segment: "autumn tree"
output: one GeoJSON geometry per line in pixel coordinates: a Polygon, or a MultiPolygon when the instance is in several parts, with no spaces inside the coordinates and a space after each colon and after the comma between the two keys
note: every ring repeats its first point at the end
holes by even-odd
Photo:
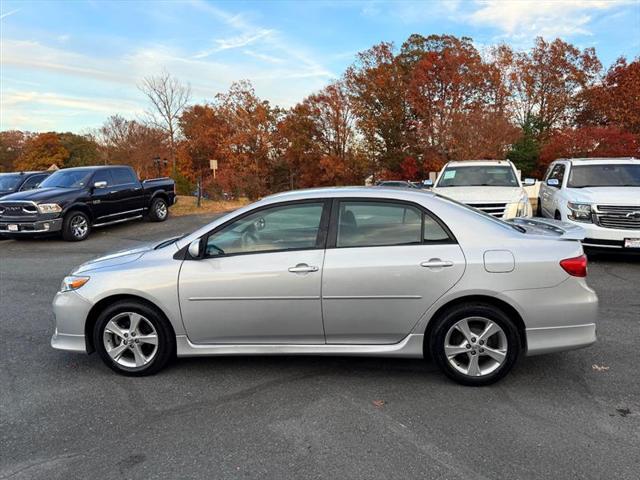
{"type": "Polygon", "coordinates": [[[161,75],[146,77],[139,87],[151,103],[151,108],[147,113],[149,121],[153,127],[159,129],[165,133],[168,141],[172,172],[176,174],[176,144],[179,132],[179,123],[180,115],[191,99],[191,87],[184,84],[167,72],[163,72],[161,75]]]}
{"type": "Polygon", "coordinates": [[[398,171],[404,158],[411,155],[410,151],[412,126],[406,93],[406,70],[397,60],[392,43],[381,43],[364,52],[358,53],[356,62],[348,68],[344,76],[346,90],[350,98],[358,129],[363,141],[364,152],[368,159],[370,174],[383,170],[398,171]]]}
{"type": "Polygon", "coordinates": [[[542,136],[551,129],[566,126],[571,122],[577,106],[576,100],[579,92],[593,84],[602,67],[593,47],[582,50],[560,39],[549,42],[538,36],[533,47],[529,52],[517,52],[505,45],[501,45],[493,50],[493,55],[501,71],[509,97],[510,108],[516,122],[522,126],[534,118],[543,126],[540,132],[542,136]]]}
{"type": "Polygon", "coordinates": [[[609,69],[604,77],[602,82],[584,90],[579,96],[579,100],[582,102],[581,109],[577,116],[577,123],[581,125],[612,125],[640,135],[640,58],[628,63],[625,58],[619,58],[609,69]]]}
{"type": "Polygon", "coordinates": [[[65,166],[66,161],[69,157],[69,152],[62,144],[58,135],[54,132],[48,132],[35,135],[26,141],[21,155],[17,158],[14,165],[17,170],[44,170],[48,168],[54,163],[58,168],[65,166]]]}
{"type": "Polygon", "coordinates": [[[637,134],[621,130],[616,127],[599,127],[566,128],[554,131],[540,153],[540,160],[539,173],[543,173],[550,162],[558,158],[603,157],[640,156],[640,140],[637,134]]]}
{"type": "Polygon", "coordinates": [[[31,134],[16,130],[12,130],[10,131],[4,131],[0,132],[0,172],[13,170],[14,165],[16,161],[21,155],[23,151],[25,143],[31,134]]]}
{"type": "Polygon", "coordinates": [[[70,132],[58,134],[61,145],[70,153],[65,162],[65,167],[91,166],[100,163],[98,145],[93,136],[88,134],[82,135],[75,134],[70,132]]]}
{"type": "Polygon", "coordinates": [[[198,207],[200,204],[202,193],[202,180],[210,169],[210,160],[220,160],[225,157],[227,148],[226,139],[230,132],[229,125],[222,111],[214,105],[194,105],[184,110],[180,118],[180,127],[184,136],[184,142],[181,142],[179,156],[183,158],[188,158],[190,162],[192,171],[200,186],[198,190],[198,207]]]}
{"type": "Polygon", "coordinates": [[[100,148],[104,163],[113,164],[123,164],[132,166],[140,178],[152,178],[158,176],[157,166],[154,162],[154,158],[167,158],[170,154],[170,149],[167,144],[165,132],[143,124],[135,120],[128,120],[118,115],[108,118],[98,132],[100,148]]]}
{"type": "Polygon", "coordinates": [[[411,58],[414,63],[408,90],[408,98],[411,106],[416,113],[416,123],[421,150],[440,157],[444,161],[454,159],[493,158],[503,158],[510,144],[518,137],[505,112],[505,96],[500,77],[494,64],[485,62],[469,38],[458,38],[450,36],[431,36],[419,42],[414,36],[409,56],[406,45],[401,55],[411,58]]]}

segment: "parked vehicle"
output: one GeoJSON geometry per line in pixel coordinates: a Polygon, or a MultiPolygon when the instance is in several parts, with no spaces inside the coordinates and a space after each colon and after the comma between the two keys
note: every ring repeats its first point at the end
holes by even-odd
{"type": "MultiPolygon", "coordinates": [[[[498,218],[532,217],[532,210],[527,193],[524,189],[518,173],[513,163],[507,160],[470,160],[468,161],[453,161],[446,164],[438,175],[433,191],[451,198],[483,211],[498,218]]],[[[524,185],[535,185],[535,179],[525,179],[524,185]]]]}
{"type": "Polygon", "coordinates": [[[275,354],[360,355],[420,358],[429,354],[448,377],[466,385],[485,385],[504,377],[522,354],[534,355],[588,346],[596,340],[597,296],[585,281],[587,261],[579,241],[584,231],[576,227],[556,225],[554,220],[520,219],[521,224],[510,224],[443,197],[413,189],[350,187],[295,191],[271,196],[220,218],[189,235],[103,257],[80,266],[65,279],[53,303],[57,327],[51,341],[53,348],[78,352],[97,351],[106,364],[118,373],[137,376],[158,372],[174,356],[275,354]]]}
{"type": "Polygon", "coordinates": [[[1,198],[12,193],[31,190],[37,188],[39,184],[51,174],[51,172],[30,171],[28,172],[22,172],[0,173],[0,198],[1,198]]]}
{"type": "Polygon", "coordinates": [[[583,244],[587,247],[609,249],[623,249],[627,251],[640,251],[640,160],[631,158],[593,158],[591,159],[560,159],[551,163],[545,175],[544,181],[540,188],[538,214],[578,225],[587,232],[583,244]]]}
{"type": "Polygon", "coordinates": [[[376,183],[376,186],[396,188],[418,188],[410,182],[408,181],[398,181],[394,180],[392,181],[380,181],[376,183]]]}
{"type": "Polygon", "coordinates": [[[20,192],[8,195],[0,199],[0,233],[15,238],[20,238],[26,235],[46,234],[61,232],[63,238],[68,241],[80,241],[86,239],[92,228],[99,227],[141,218],[145,215],[152,221],[165,221],[168,216],[168,208],[175,203],[175,185],[173,180],[167,178],[150,180],[140,182],[130,166],[99,166],[74,168],[59,170],[44,180],[36,190],[20,192]]]}

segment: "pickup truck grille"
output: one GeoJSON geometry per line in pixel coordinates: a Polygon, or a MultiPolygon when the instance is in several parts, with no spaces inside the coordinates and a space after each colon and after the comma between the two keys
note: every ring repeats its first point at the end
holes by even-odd
{"type": "Polygon", "coordinates": [[[31,202],[0,202],[0,220],[26,220],[26,221],[34,219],[38,216],[38,211],[36,205],[31,202]]]}
{"type": "Polygon", "coordinates": [[[635,206],[617,205],[597,205],[595,211],[596,223],[602,227],[607,228],[638,230],[640,230],[640,205],[635,206]]]}
{"type": "Polygon", "coordinates": [[[507,203],[467,203],[467,205],[480,210],[486,213],[498,218],[502,218],[504,215],[507,203]]]}

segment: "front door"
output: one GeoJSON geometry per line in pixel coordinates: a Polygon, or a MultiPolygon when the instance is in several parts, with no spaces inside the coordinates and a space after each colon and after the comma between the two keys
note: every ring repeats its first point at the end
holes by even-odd
{"type": "Polygon", "coordinates": [[[335,233],[330,237],[324,263],[322,293],[323,315],[327,344],[390,344],[399,342],[408,334],[431,305],[460,279],[465,269],[465,259],[459,246],[436,219],[412,204],[398,202],[353,200],[340,202],[337,215],[335,233]]]}
{"type": "Polygon", "coordinates": [[[205,253],[202,259],[184,261],[180,272],[179,283],[180,305],[187,334],[191,342],[202,344],[212,343],[267,344],[320,344],[325,343],[320,296],[326,225],[328,221],[328,201],[286,203],[255,210],[213,231],[203,242],[205,253]]]}

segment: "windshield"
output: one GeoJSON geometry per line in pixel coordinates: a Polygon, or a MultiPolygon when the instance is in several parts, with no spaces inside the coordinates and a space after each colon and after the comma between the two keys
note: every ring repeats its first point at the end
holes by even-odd
{"type": "Polygon", "coordinates": [[[568,181],[567,186],[571,188],[598,187],[603,187],[640,186],[640,164],[599,164],[595,165],[574,165],[571,169],[568,181]]]}
{"type": "Polygon", "coordinates": [[[0,191],[6,192],[15,190],[18,186],[23,176],[16,174],[0,174],[0,191]]]}
{"type": "Polygon", "coordinates": [[[49,188],[53,187],[64,188],[81,188],[86,186],[93,172],[90,170],[60,170],[51,175],[40,184],[39,188],[49,188]]]}
{"type": "Polygon", "coordinates": [[[509,166],[500,166],[486,165],[484,166],[449,166],[443,172],[440,178],[437,187],[483,186],[499,186],[518,187],[519,185],[514,170],[509,166]]]}

